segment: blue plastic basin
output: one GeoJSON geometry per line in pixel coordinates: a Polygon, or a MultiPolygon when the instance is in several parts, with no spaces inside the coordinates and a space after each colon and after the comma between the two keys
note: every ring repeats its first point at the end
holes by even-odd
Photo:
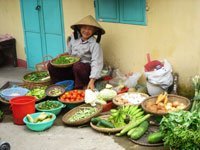
{"type": "Polygon", "coordinates": [[[1,91],[0,94],[3,99],[4,97],[4,99],[9,101],[11,99],[19,96],[23,96],[26,95],[29,90],[25,88],[19,87],[11,87],[13,88],[8,88],[1,91]]]}
{"type": "MultiPolygon", "coordinates": [[[[43,131],[51,127],[53,124],[56,118],[56,115],[52,113],[46,112],[45,112],[46,114],[54,116],[51,118],[51,120],[45,122],[33,123],[29,122],[27,118],[27,116],[25,116],[23,120],[26,125],[28,129],[35,131],[43,131]]],[[[30,114],[33,119],[39,116],[42,112],[40,112],[36,113],[30,114]]]]}
{"type": "Polygon", "coordinates": [[[60,85],[64,87],[65,89],[65,91],[69,91],[73,89],[74,87],[74,81],[72,80],[66,80],[58,82],[54,85],[60,85]]]}

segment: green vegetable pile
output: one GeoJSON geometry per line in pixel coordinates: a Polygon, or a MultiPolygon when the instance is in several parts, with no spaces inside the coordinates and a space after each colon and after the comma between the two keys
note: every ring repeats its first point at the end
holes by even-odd
{"type": "Polygon", "coordinates": [[[26,95],[29,96],[33,96],[37,98],[35,99],[40,99],[46,96],[45,91],[45,89],[48,87],[44,86],[42,87],[35,88],[29,91],[26,95]]]}
{"type": "Polygon", "coordinates": [[[195,111],[199,112],[200,114],[200,76],[198,75],[196,75],[196,76],[192,78],[192,82],[194,86],[195,92],[194,99],[193,97],[193,102],[191,110],[192,112],[195,111]]]}
{"type": "Polygon", "coordinates": [[[97,108],[93,107],[80,107],[82,108],[69,118],[70,123],[71,122],[74,122],[80,120],[80,119],[84,119],[94,114],[95,112],[96,114],[97,108]]]}
{"type": "Polygon", "coordinates": [[[164,138],[163,137],[164,144],[165,146],[173,149],[190,150],[199,150],[200,148],[200,113],[196,112],[180,111],[179,112],[175,112],[171,113],[166,116],[165,115],[161,121],[160,130],[163,134],[164,138]]]}
{"type": "Polygon", "coordinates": [[[57,108],[61,106],[61,104],[59,103],[54,102],[49,100],[46,101],[41,103],[40,102],[37,106],[37,108],[43,110],[49,110],[57,108]]]}
{"type": "Polygon", "coordinates": [[[25,80],[30,81],[40,81],[45,78],[49,76],[48,72],[44,72],[46,71],[42,72],[36,72],[29,74],[24,77],[25,80]]]}
{"type": "Polygon", "coordinates": [[[55,64],[70,64],[75,62],[79,59],[78,58],[70,56],[61,56],[59,57],[52,62],[55,64]]]}

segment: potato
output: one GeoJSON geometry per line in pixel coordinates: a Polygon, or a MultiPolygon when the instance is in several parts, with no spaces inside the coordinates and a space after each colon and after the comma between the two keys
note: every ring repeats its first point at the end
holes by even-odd
{"type": "Polygon", "coordinates": [[[179,101],[173,101],[172,104],[173,107],[176,107],[180,105],[179,101]]]}

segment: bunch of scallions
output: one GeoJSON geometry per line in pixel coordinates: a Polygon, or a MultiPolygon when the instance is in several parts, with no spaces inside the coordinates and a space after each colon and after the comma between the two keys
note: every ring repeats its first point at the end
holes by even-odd
{"type": "Polygon", "coordinates": [[[192,78],[192,82],[194,86],[195,92],[193,100],[193,103],[191,108],[191,112],[195,111],[200,112],[200,75],[197,75],[192,78]]]}

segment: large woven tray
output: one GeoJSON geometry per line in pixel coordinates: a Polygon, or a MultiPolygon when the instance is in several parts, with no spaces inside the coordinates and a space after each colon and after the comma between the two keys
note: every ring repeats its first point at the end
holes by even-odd
{"type": "MultiPolygon", "coordinates": [[[[168,95],[168,99],[170,102],[177,101],[178,101],[185,104],[186,106],[184,110],[189,110],[191,103],[189,99],[185,97],[180,96],[172,94],[170,94],[168,95]]],[[[145,102],[144,100],[141,105],[144,111],[147,111],[145,112],[160,116],[168,114],[168,113],[169,112],[163,113],[154,112],[150,110],[146,107],[146,104],[150,101],[156,102],[158,95],[157,96],[153,96],[146,99],[145,98],[145,102]]]]}
{"type": "Polygon", "coordinates": [[[66,64],[55,64],[54,61],[60,57],[57,57],[51,60],[50,63],[52,66],[60,68],[66,68],[72,66],[72,65],[80,60],[80,58],[78,57],[67,55],[65,56],[68,56],[73,57],[77,59],[75,62],[66,64]]]}
{"type": "MultiPolygon", "coordinates": [[[[107,128],[99,127],[93,124],[91,123],[93,122],[90,122],[90,126],[95,130],[99,132],[106,133],[113,133],[120,132],[123,128],[124,127],[118,128],[107,128]]],[[[103,116],[98,116],[103,119],[107,119],[110,115],[101,115],[103,116]]]]}
{"type": "Polygon", "coordinates": [[[165,143],[162,142],[153,144],[148,143],[147,139],[148,135],[158,130],[159,128],[159,126],[153,125],[150,124],[148,130],[141,138],[137,140],[132,140],[134,139],[129,138],[132,142],[139,145],[153,147],[157,146],[161,146],[165,143]]]}
{"type": "Polygon", "coordinates": [[[62,121],[67,125],[73,126],[77,126],[82,125],[89,122],[91,119],[92,118],[96,116],[102,111],[103,107],[102,105],[98,104],[95,106],[97,109],[97,111],[92,115],[86,118],[78,120],[78,121],[71,122],[70,123],[69,118],[73,115],[78,111],[82,108],[80,107],[93,107],[89,105],[91,104],[84,104],[82,105],[81,105],[77,107],[74,108],[68,112],[62,117],[62,121]]]}

